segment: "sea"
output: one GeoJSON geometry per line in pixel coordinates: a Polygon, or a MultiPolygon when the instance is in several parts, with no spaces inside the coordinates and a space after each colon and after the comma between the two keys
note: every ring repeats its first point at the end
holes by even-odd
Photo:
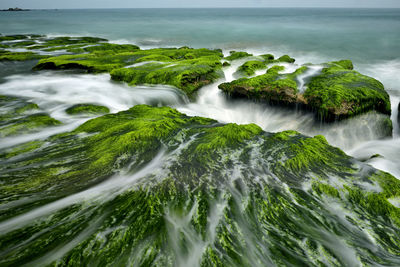
{"type": "Polygon", "coordinates": [[[53,117],[63,122],[63,126],[26,136],[3,138],[0,142],[0,149],[73,129],[88,119],[68,117],[64,111],[66,107],[83,102],[95,102],[109,107],[112,113],[125,110],[137,104],[167,105],[189,115],[213,118],[222,123],[234,122],[240,124],[255,123],[268,132],[277,132],[285,130],[295,130],[307,136],[324,135],[330,143],[358,160],[366,162],[376,168],[390,173],[400,180],[400,132],[398,118],[398,109],[400,98],[400,9],[272,8],[222,8],[210,9],[204,8],[190,9],[181,8],[177,9],[101,9],[35,10],[23,12],[0,12],[0,33],[4,35],[11,34],[41,34],[49,36],[86,36],[103,37],[114,43],[124,44],[131,43],[146,49],[157,47],[221,48],[226,56],[231,51],[246,51],[255,55],[269,53],[277,57],[287,54],[296,59],[296,66],[307,63],[317,64],[334,60],[349,59],[353,61],[355,70],[375,78],[382,82],[390,96],[392,109],[393,136],[382,138],[376,124],[380,114],[367,114],[343,121],[326,124],[316,120],[312,114],[298,110],[291,110],[245,100],[231,102],[217,87],[220,82],[233,80],[235,71],[242,61],[235,62],[225,70],[225,78],[200,89],[194,102],[177,89],[166,86],[141,86],[133,87],[110,81],[109,74],[69,74],[46,72],[34,72],[24,63],[0,63],[0,94],[22,96],[30,99],[48,112],[53,117]]]}

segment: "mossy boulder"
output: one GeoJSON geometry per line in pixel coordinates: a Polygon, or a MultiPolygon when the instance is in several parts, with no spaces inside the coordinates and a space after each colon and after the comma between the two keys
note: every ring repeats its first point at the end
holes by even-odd
{"type": "Polygon", "coordinates": [[[400,254],[400,209],[395,202],[400,196],[400,181],[388,174],[356,161],[337,148],[330,146],[322,136],[306,137],[294,131],[267,134],[255,125],[220,124],[210,119],[188,116],[168,107],[157,108],[140,104],[128,110],[90,120],[72,131],[0,151],[0,183],[2,207],[0,214],[0,239],[3,250],[0,260],[2,266],[29,264],[69,266],[100,265],[104,266],[137,264],[147,266],[216,266],[286,265],[307,266],[326,262],[341,266],[386,264],[395,265],[400,254]],[[54,254],[53,249],[64,248],[63,253],[54,254]]]}
{"type": "Polygon", "coordinates": [[[66,109],[66,113],[72,115],[79,115],[83,114],[92,115],[98,115],[105,114],[110,112],[109,108],[99,105],[87,103],[83,103],[81,104],[77,104],[70,107],[66,109]]]}
{"type": "Polygon", "coordinates": [[[7,125],[0,127],[0,137],[5,137],[13,135],[26,134],[36,132],[40,129],[46,127],[56,126],[62,123],[61,122],[51,117],[47,114],[43,113],[38,113],[30,115],[24,117],[8,121],[7,125]]]}
{"type": "Polygon", "coordinates": [[[210,83],[216,79],[223,76],[221,69],[222,65],[219,57],[212,56],[178,61],[172,64],[168,63],[162,64],[156,63],[152,63],[130,68],[123,68],[114,70],[110,73],[113,80],[126,82],[131,85],[148,84],[164,84],[176,86],[178,88],[183,90],[186,94],[191,95],[199,88],[210,83]]]}
{"type": "Polygon", "coordinates": [[[33,133],[39,131],[45,127],[50,127],[59,125],[61,122],[49,116],[48,114],[41,112],[37,104],[24,100],[26,99],[10,96],[0,95],[0,106],[1,110],[0,115],[0,137],[4,138],[5,137],[23,134],[33,133]]]}
{"type": "Polygon", "coordinates": [[[224,58],[227,59],[225,60],[231,61],[247,57],[253,56],[253,55],[246,52],[240,51],[239,52],[235,51],[230,51],[230,55],[224,58]]]}
{"type": "Polygon", "coordinates": [[[241,74],[246,76],[250,76],[255,74],[256,70],[265,69],[267,68],[264,62],[255,60],[251,60],[246,62],[240,66],[239,67],[237,71],[238,74],[241,74]]]}
{"type": "Polygon", "coordinates": [[[274,55],[270,54],[263,54],[258,57],[260,57],[264,59],[265,61],[269,61],[274,60],[274,55]]]}
{"type": "Polygon", "coordinates": [[[338,119],[350,117],[367,111],[374,110],[389,115],[391,114],[391,108],[389,96],[381,82],[373,78],[363,75],[356,71],[337,66],[333,66],[322,69],[322,74],[312,78],[308,84],[304,96],[308,106],[317,111],[318,115],[323,118],[338,119]]]}
{"type": "Polygon", "coordinates": [[[164,84],[176,86],[184,91],[189,95],[202,86],[207,84],[224,75],[221,70],[222,65],[220,61],[222,57],[222,53],[218,50],[200,49],[195,49],[187,48],[183,49],[171,48],[162,48],[146,50],[140,50],[137,46],[131,45],[100,44],[99,45],[82,48],[88,54],[64,55],[53,57],[40,61],[34,68],[35,70],[50,69],[80,69],[91,73],[110,72],[113,80],[126,82],[131,85],[146,84],[164,84]]]}
{"type": "Polygon", "coordinates": [[[285,55],[284,55],[280,57],[275,61],[279,62],[294,63],[295,61],[295,59],[290,57],[291,56],[285,55]]]}
{"type": "Polygon", "coordinates": [[[269,68],[265,74],[250,78],[243,78],[227,83],[223,83],[218,86],[219,88],[228,94],[233,97],[242,97],[266,101],[270,103],[285,103],[285,105],[295,104],[297,101],[297,96],[298,92],[296,80],[297,75],[305,71],[305,67],[300,68],[291,74],[283,75],[278,73],[285,68],[282,66],[274,66],[269,68]]]}
{"type": "Polygon", "coordinates": [[[15,52],[5,51],[1,51],[0,56],[0,61],[19,61],[34,60],[46,58],[49,56],[41,55],[31,52],[15,52]]]}
{"type": "Polygon", "coordinates": [[[303,66],[290,74],[280,74],[276,71],[276,66],[268,70],[267,73],[253,78],[244,78],[219,85],[219,88],[228,94],[235,97],[244,97],[252,99],[265,101],[270,103],[288,106],[295,106],[314,111],[319,118],[325,121],[329,121],[338,120],[350,117],[373,110],[389,115],[391,112],[389,96],[380,82],[373,78],[363,75],[356,71],[352,70],[353,66],[350,60],[344,60],[335,62],[327,63],[320,73],[310,78],[305,85],[306,89],[303,93],[298,90],[298,77],[307,71],[308,66],[303,66]]]}

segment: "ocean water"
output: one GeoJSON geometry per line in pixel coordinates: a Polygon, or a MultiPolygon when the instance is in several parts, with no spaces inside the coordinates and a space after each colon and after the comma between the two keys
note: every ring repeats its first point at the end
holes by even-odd
{"type": "MultiPolygon", "coordinates": [[[[22,96],[36,103],[53,117],[63,122],[62,126],[27,135],[0,139],[0,151],[31,140],[41,139],[76,128],[92,117],[70,117],[63,110],[74,104],[93,101],[106,106],[113,112],[125,110],[137,104],[167,105],[187,114],[212,118],[224,123],[234,122],[240,124],[255,123],[268,132],[295,130],[309,136],[323,134],[331,144],[340,148],[348,154],[377,168],[389,172],[400,180],[400,141],[397,106],[400,100],[400,9],[260,9],[99,9],[77,10],[36,10],[29,12],[0,12],[0,34],[44,34],[50,36],[92,36],[108,38],[110,42],[138,44],[142,49],[156,47],[179,47],[185,45],[193,47],[221,48],[226,55],[231,50],[242,50],[257,54],[272,53],[276,56],[288,54],[296,59],[296,64],[287,66],[288,71],[296,69],[298,65],[310,62],[315,64],[340,59],[351,59],[358,71],[381,81],[390,95],[392,107],[393,137],[382,139],[376,125],[383,115],[372,113],[358,116],[348,120],[327,124],[316,123],[312,114],[273,107],[249,101],[230,101],[217,88],[219,83],[233,80],[236,68],[243,62],[239,60],[223,70],[226,77],[200,89],[196,100],[191,102],[181,91],[168,86],[142,86],[132,87],[111,81],[108,74],[98,75],[44,71],[40,72],[31,71],[34,62],[18,63],[0,63],[0,95],[22,96]],[[375,154],[381,155],[370,159],[375,154]]],[[[143,177],[159,177],[178,155],[161,152],[140,171],[127,177],[117,175],[104,182],[66,197],[54,200],[14,217],[0,221],[0,235],[38,225],[37,221],[43,220],[40,232],[32,234],[26,242],[10,246],[6,252],[0,250],[0,259],[13,249],[22,255],[40,236],[53,231],[52,216],[70,207],[78,207],[57,221],[57,225],[67,224],[85,215],[86,227],[68,231],[69,242],[60,241],[43,254],[38,255],[29,262],[33,266],[44,266],[63,257],[94,234],[97,241],[111,239],[110,233],[117,233],[126,225],[107,226],[108,206],[116,196],[123,196],[143,177]],[[104,222],[106,229],[98,230],[104,222]]],[[[300,229],[329,249],[345,266],[361,266],[360,258],[367,257],[372,265],[398,266],[400,260],[382,249],[373,225],[356,217],[363,211],[353,211],[345,204],[325,199],[317,209],[324,213],[321,225],[304,226],[300,229]],[[356,228],[352,222],[360,223],[356,228]]],[[[179,266],[198,266],[202,254],[217,236],[217,226],[226,225],[223,213],[229,202],[221,197],[210,205],[209,229],[205,239],[192,229],[191,219],[196,210],[196,203],[187,215],[168,213],[164,218],[171,224],[168,233],[179,266]],[[187,241],[185,250],[180,247],[181,239],[187,241]]],[[[253,240],[258,240],[243,216],[236,221],[240,228],[248,231],[246,257],[260,259],[254,266],[273,265],[269,255],[261,254],[269,249],[262,244],[250,246],[253,240]]],[[[311,221],[320,216],[309,204],[290,211],[293,219],[306,210],[311,221]]],[[[23,198],[0,205],[3,209],[28,205],[37,199],[23,198]]],[[[226,192],[245,202],[252,198],[248,192],[236,192],[229,181],[226,192]]],[[[233,180],[246,167],[233,155],[228,155],[236,164],[229,178],[233,180]]],[[[256,163],[248,176],[254,179],[270,175],[256,163]]],[[[282,183],[282,198],[294,204],[297,200],[282,183]]],[[[283,229],[279,236],[292,226],[284,223],[271,226],[271,229],[283,229]]],[[[287,235],[304,247],[308,239],[297,240],[296,232],[287,235]]],[[[346,183],[341,177],[329,177],[333,184],[346,183]]],[[[326,265],[331,266],[341,265],[327,260],[326,265]]],[[[311,263],[315,251],[308,256],[311,263]]],[[[256,156],[257,144],[253,144],[256,156]]]]}
{"type": "Polygon", "coordinates": [[[0,13],[0,34],[30,33],[60,35],[92,35],[117,40],[135,43],[139,45],[172,46],[179,46],[186,45],[195,47],[266,50],[281,52],[290,52],[294,54],[313,53],[317,56],[326,57],[330,59],[349,58],[358,63],[374,63],[386,60],[395,60],[399,58],[400,30],[400,9],[282,9],[278,8],[270,9],[262,8],[258,9],[103,9],[81,10],[40,10],[28,12],[6,12],[0,13]]]}

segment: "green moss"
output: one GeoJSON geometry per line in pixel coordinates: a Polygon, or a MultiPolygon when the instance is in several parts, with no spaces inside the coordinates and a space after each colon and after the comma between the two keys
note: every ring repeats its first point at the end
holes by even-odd
{"type": "Polygon", "coordinates": [[[267,68],[266,67],[266,66],[263,62],[259,61],[247,61],[239,67],[237,71],[240,73],[242,73],[248,76],[254,75],[256,70],[263,69],[267,68]]]}
{"type": "Polygon", "coordinates": [[[253,99],[264,100],[268,102],[286,103],[287,104],[297,102],[297,95],[298,91],[297,86],[296,77],[304,71],[304,67],[300,68],[293,73],[281,75],[278,73],[285,68],[281,66],[274,66],[267,70],[266,74],[261,75],[251,78],[243,78],[227,83],[220,84],[218,87],[225,92],[234,97],[248,97],[253,99]]]}
{"type": "Polygon", "coordinates": [[[373,78],[361,74],[355,71],[345,69],[337,65],[329,67],[323,69],[321,74],[311,79],[304,94],[309,106],[317,111],[320,117],[329,119],[336,118],[344,118],[356,115],[366,111],[375,110],[382,113],[390,115],[391,111],[389,96],[380,82],[373,78]]]}
{"type": "Polygon", "coordinates": [[[40,45],[28,47],[27,49],[43,49],[43,51],[50,52],[62,50],[66,50],[69,52],[74,52],[78,49],[80,53],[84,53],[86,51],[81,48],[86,46],[89,44],[77,44],[75,45],[57,46],[52,46],[40,45]]]}
{"type": "Polygon", "coordinates": [[[322,183],[316,182],[315,181],[312,185],[312,189],[319,195],[325,194],[326,195],[336,198],[340,198],[340,194],[338,190],[334,187],[330,185],[322,183]]]}
{"type": "MultiPolygon", "coordinates": [[[[267,71],[267,73],[250,79],[240,79],[219,85],[219,88],[230,95],[236,97],[245,97],[258,100],[263,100],[272,103],[289,106],[299,106],[305,109],[314,111],[319,119],[326,121],[338,120],[350,117],[373,110],[390,115],[391,111],[389,97],[382,84],[373,78],[361,74],[352,70],[352,62],[348,60],[327,63],[321,74],[314,76],[306,85],[306,89],[304,93],[300,92],[297,87],[297,77],[308,69],[307,65],[299,68],[294,72],[289,74],[279,74],[279,66],[274,66],[267,71]]],[[[386,120],[382,128],[386,130],[385,136],[390,136],[392,127],[390,120],[386,120]]]]}
{"type": "Polygon", "coordinates": [[[0,61],[20,61],[33,60],[46,58],[49,56],[40,55],[30,52],[13,52],[5,51],[7,52],[0,53],[0,61]]]}
{"type": "Polygon", "coordinates": [[[111,77],[113,80],[126,82],[131,85],[146,84],[166,84],[175,86],[190,95],[195,91],[202,86],[210,83],[223,75],[221,71],[222,64],[220,62],[219,57],[211,56],[178,61],[172,64],[158,64],[152,63],[130,68],[117,69],[111,72],[111,77]]]}
{"type": "Polygon", "coordinates": [[[39,106],[35,103],[28,103],[30,102],[26,103],[26,104],[15,109],[15,112],[19,114],[24,113],[28,111],[37,110],[39,109],[39,106]]]}
{"type": "MultiPolygon", "coordinates": [[[[283,164],[282,169],[279,164],[277,169],[295,172],[311,172],[320,173],[319,166],[325,166],[325,169],[330,169],[336,171],[334,172],[352,171],[351,164],[348,163],[349,157],[344,154],[340,149],[331,147],[323,136],[319,135],[312,138],[299,138],[299,134],[295,135],[295,132],[291,131],[275,134],[271,138],[284,145],[285,149],[283,150],[286,158],[287,158],[283,164]]],[[[279,146],[277,142],[275,145],[279,146]]]]}
{"type": "Polygon", "coordinates": [[[138,105],[126,111],[106,115],[90,120],[71,132],[56,135],[35,143],[27,143],[7,150],[7,158],[0,152],[0,184],[2,206],[0,220],[9,224],[13,231],[3,226],[0,241],[4,250],[0,265],[17,266],[33,263],[68,243],[71,249],[45,265],[60,266],[101,265],[108,266],[136,264],[143,266],[163,266],[190,265],[195,252],[202,251],[196,263],[206,266],[294,265],[299,266],[326,264],[348,266],[353,261],[343,257],[342,250],[335,249],[331,240],[341,240],[358,255],[361,264],[387,263],[392,266],[400,253],[397,222],[398,210],[386,199],[400,196],[400,181],[388,174],[377,171],[352,159],[336,148],[331,147],[322,136],[310,138],[293,131],[270,134],[264,132],[256,125],[221,124],[207,118],[189,117],[169,107],[156,108],[144,105],[138,105]],[[32,210],[30,221],[16,225],[6,220],[32,210]],[[368,182],[379,184],[382,190],[369,191],[360,186],[368,182]],[[56,203],[37,218],[38,207],[49,203],[56,203]],[[344,186],[338,189],[329,184],[331,178],[344,186]],[[362,229],[367,229],[374,241],[367,239],[362,229]],[[366,247],[360,247],[360,241],[366,242],[366,247]]]}
{"type": "Polygon", "coordinates": [[[11,44],[12,47],[21,47],[30,46],[36,44],[36,42],[34,41],[19,41],[21,42],[16,42],[11,44]]]}
{"type": "Polygon", "coordinates": [[[294,63],[295,61],[295,59],[290,57],[291,56],[285,55],[284,55],[280,57],[275,61],[279,62],[294,63]]]}
{"type": "Polygon", "coordinates": [[[64,55],[41,60],[35,67],[36,70],[45,69],[82,69],[89,72],[111,72],[111,76],[113,80],[126,82],[131,85],[146,84],[167,84],[175,86],[190,94],[200,87],[209,83],[222,76],[220,60],[222,56],[221,52],[217,50],[199,49],[180,49],[170,48],[162,49],[138,50],[136,46],[128,45],[121,45],[103,44],[98,46],[92,46],[82,49],[91,50],[90,54],[68,55],[64,55]],[[122,67],[136,63],[155,60],[165,62],[165,64],[147,64],[139,66],[127,68],[122,67]],[[100,50],[100,48],[108,49],[110,50],[100,50]]]}
{"type": "Polygon", "coordinates": [[[388,200],[384,193],[380,193],[366,192],[358,188],[351,187],[345,186],[348,193],[348,200],[366,211],[373,216],[382,216],[386,221],[390,220],[396,224],[400,227],[400,209],[392,205],[388,200]]]}
{"type": "Polygon", "coordinates": [[[39,148],[43,145],[43,142],[41,141],[34,141],[26,143],[25,143],[19,146],[8,149],[2,153],[0,153],[0,158],[7,159],[8,159],[12,158],[21,154],[25,154],[26,153],[31,152],[39,148]]]}
{"type": "Polygon", "coordinates": [[[232,147],[238,144],[243,142],[245,140],[250,139],[259,134],[263,131],[260,127],[254,124],[242,125],[232,124],[228,124],[223,126],[206,129],[205,135],[202,138],[202,144],[199,144],[196,149],[197,153],[203,153],[205,152],[210,153],[214,153],[214,151],[221,148],[232,147]]]}
{"type": "Polygon", "coordinates": [[[82,104],[77,104],[70,107],[66,109],[66,113],[71,115],[86,114],[98,115],[105,114],[110,112],[109,108],[102,106],[88,103],[84,103],[82,104]]]}
{"type": "Polygon", "coordinates": [[[264,54],[259,56],[262,57],[265,61],[269,61],[274,60],[274,55],[270,54],[264,54]]]}
{"type": "Polygon", "coordinates": [[[339,61],[334,61],[329,63],[332,64],[337,65],[345,69],[349,70],[353,70],[353,64],[351,60],[341,60],[339,61]]]}
{"type": "Polygon", "coordinates": [[[149,61],[154,61],[167,62],[171,62],[173,59],[167,56],[163,55],[155,54],[151,54],[153,55],[144,56],[140,58],[135,61],[137,63],[149,61]]]}
{"type": "Polygon", "coordinates": [[[51,38],[46,40],[44,44],[44,45],[51,46],[69,45],[83,43],[93,43],[91,44],[102,42],[104,42],[108,40],[106,39],[94,37],[54,37],[56,38],[51,38]]]}
{"type": "Polygon", "coordinates": [[[231,61],[246,57],[249,57],[253,55],[246,52],[242,52],[230,51],[230,55],[224,58],[227,60],[231,61]]]}
{"type": "Polygon", "coordinates": [[[25,117],[9,121],[8,125],[0,128],[0,137],[5,137],[13,135],[30,133],[38,131],[38,129],[45,127],[54,126],[61,124],[61,122],[50,117],[48,114],[39,113],[37,114],[29,115],[25,117]]]}
{"type": "Polygon", "coordinates": [[[9,41],[18,40],[27,39],[30,37],[27,35],[8,35],[4,36],[0,36],[0,41],[9,41]]]}

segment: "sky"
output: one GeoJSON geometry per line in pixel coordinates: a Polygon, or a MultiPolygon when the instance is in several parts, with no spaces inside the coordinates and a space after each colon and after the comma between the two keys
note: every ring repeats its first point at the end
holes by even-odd
{"type": "Polygon", "coordinates": [[[201,7],[347,7],[370,8],[400,8],[400,0],[114,0],[112,1],[106,0],[22,0],[0,0],[0,9],[15,7],[35,9],[52,9],[56,8],[60,9],[67,8],[169,8],[186,7],[190,8],[201,7]]]}

